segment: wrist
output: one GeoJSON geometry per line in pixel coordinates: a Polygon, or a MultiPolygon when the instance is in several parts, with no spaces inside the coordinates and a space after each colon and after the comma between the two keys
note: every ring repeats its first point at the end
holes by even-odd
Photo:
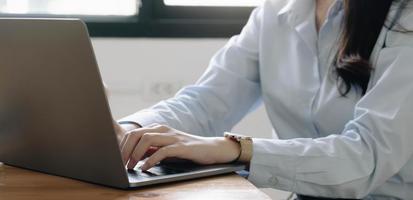
{"type": "Polygon", "coordinates": [[[228,145],[233,150],[232,152],[231,150],[232,154],[230,162],[234,162],[238,161],[239,157],[240,158],[242,151],[242,149],[240,143],[237,142],[228,138],[224,137],[224,139],[228,145]]]}
{"type": "Polygon", "coordinates": [[[233,162],[237,160],[241,153],[241,148],[240,144],[229,139],[224,137],[218,137],[214,139],[217,147],[215,153],[216,151],[216,158],[215,162],[218,163],[229,163],[233,162]]]}

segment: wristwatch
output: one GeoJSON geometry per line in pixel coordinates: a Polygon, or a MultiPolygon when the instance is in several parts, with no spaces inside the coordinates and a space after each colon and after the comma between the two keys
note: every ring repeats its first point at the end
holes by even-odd
{"type": "Polygon", "coordinates": [[[250,162],[252,157],[253,151],[253,142],[252,137],[235,134],[227,132],[225,132],[224,135],[224,137],[236,142],[239,143],[241,148],[241,152],[236,161],[243,162],[250,162]]]}

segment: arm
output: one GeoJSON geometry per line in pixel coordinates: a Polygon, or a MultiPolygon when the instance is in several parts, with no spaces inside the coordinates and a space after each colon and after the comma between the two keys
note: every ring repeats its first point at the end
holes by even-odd
{"type": "MultiPolygon", "coordinates": [[[[413,38],[405,38],[398,44],[387,44],[391,46],[382,50],[376,65],[375,73],[381,73],[375,84],[357,104],[354,113],[354,119],[348,122],[343,131],[323,138],[310,139],[272,140],[254,139],[254,151],[251,163],[249,180],[258,186],[276,188],[295,192],[303,195],[343,198],[362,198],[369,194],[398,172],[413,155],[413,125],[411,121],[413,117],[413,70],[411,66],[413,51],[413,38]]],[[[395,35],[389,35],[388,42],[395,39],[395,35]]]]}
{"type": "Polygon", "coordinates": [[[166,157],[177,157],[192,160],[201,164],[224,163],[233,161],[240,153],[240,145],[222,137],[210,137],[214,136],[222,136],[225,131],[229,130],[260,101],[260,90],[258,64],[258,49],[259,23],[262,12],[260,7],[253,12],[249,21],[239,36],[234,37],[213,57],[207,70],[196,84],[182,89],[174,98],[161,102],[150,108],[122,119],[121,121],[133,121],[145,127],[128,132],[120,144],[123,158],[128,168],[133,168],[137,163],[151,147],[156,146],[159,150],[150,157],[142,169],[147,169],[166,157]],[[200,137],[207,136],[212,138],[200,137]]]}
{"type": "Polygon", "coordinates": [[[148,109],[139,112],[122,119],[121,121],[135,121],[143,126],[147,126],[154,123],[164,124],[182,131],[198,135],[209,136],[222,136],[223,132],[229,130],[252,109],[259,103],[260,93],[258,62],[258,53],[259,19],[261,14],[261,10],[257,9],[253,13],[249,21],[240,35],[232,38],[212,59],[207,70],[195,85],[186,87],[177,93],[175,97],[159,103],[148,109]]]}

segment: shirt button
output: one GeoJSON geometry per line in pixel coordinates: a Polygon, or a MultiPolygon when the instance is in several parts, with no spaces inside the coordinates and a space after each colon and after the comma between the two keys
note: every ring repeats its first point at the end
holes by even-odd
{"type": "Polygon", "coordinates": [[[278,180],[275,176],[273,176],[269,178],[268,181],[270,185],[276,186],[277,185],[279,181],[278,180]]]}

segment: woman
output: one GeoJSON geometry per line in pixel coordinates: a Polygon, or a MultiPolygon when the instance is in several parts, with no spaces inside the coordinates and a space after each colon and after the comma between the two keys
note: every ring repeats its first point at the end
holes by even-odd
{"type": "Polygon", "coordinates": [[[269,0],[253,12],[249,21],[239,36],[233,37],[212,59],[208,69],[195,85],[184,88],[173,98],[159,103],[151,108],[120,120],[119,135],[126,134],[121,143],[122,156],[128,168],[133,168],[148,150],[154,148],[158,149],[141,168],[145,171],[168,156],[189,159],[202,164],[226,163],[238,160],[246,163],[249,167],[249,180],[259,187],[271,187],[298,193],[301,200],[313,197],[367,199],[413,199],[413,125],[410,121],[413,117],[413,36],[407,30],[413,28],[413,15],[409,9],[409,1],[375,0],[269,0]],[[224,132],[229,130],[243,117],[263,101],[270,119],[279,139],[242,138],[238,141],[229,136],[223,137],[224,132]]]}

